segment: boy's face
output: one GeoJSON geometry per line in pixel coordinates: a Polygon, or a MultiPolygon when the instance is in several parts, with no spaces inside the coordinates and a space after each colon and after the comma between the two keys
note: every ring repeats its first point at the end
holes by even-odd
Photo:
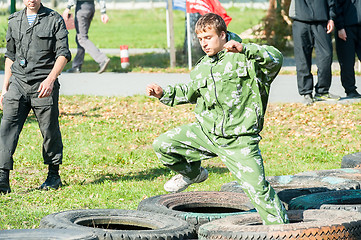
{"type": "Polygon", "coordinates": [[[212,56],[216,54],[223,49],[223,47],[226,42],[226,33],[222,31],[223,32],[219,35],[218,35],[215,29],[211,28],[203,32],[198,32],[197,35],[198,38],[203,51],[209,56],[212,56]]]}

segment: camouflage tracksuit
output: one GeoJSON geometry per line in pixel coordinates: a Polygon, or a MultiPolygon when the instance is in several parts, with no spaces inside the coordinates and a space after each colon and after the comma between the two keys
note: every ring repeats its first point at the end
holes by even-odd
{"type": "Polygon", "coordinates": [[[192,179],[196,177],[200,171],[201,160],[219,156],[225,164],[238,180],[261,216],[265,224],[271,224],[284,223],[288,221],[286,213],[277,195],[265,178],[263,162],[258,145],[261,138],[259,134],[263,128],[264,116],[268,100],[270,85],[278,73],[282,65],[283,57],[278,50],[270,46],[261,46],[254,44],[243,44],[244,48],[242,53],[230,53],[223,50],[212,56],[204,56],[190,73],[192,81],[187,84],[180,84],[166,88],[160,101],[165,104],[171,106],[188,103],[196,103],[195,112],[197,122],[176,128],[165,133],[155,140],[153,146],[161,162],[173,170],[192,179]]]}

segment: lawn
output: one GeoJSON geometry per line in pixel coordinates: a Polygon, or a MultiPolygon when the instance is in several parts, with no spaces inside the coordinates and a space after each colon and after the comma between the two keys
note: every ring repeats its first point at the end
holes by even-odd
{"type": "MultiPolygon", "coordinates": [[[[160,134],[176,126],[194,121],[193,105],[185,105],[172,108],[165,106],[153,99],[144,96],[122,97],[60,96],[60,122],[64,145],[64,162],[60,169],[64,186],[56,191],[40,191],[35,189],[46,179],[46,166],[42,163],[41,150],[42,139],[33,114],[29,117],[24,127],[15,156],[15,170],[11,172],[11,180],[12,194],[0,195],[0,229],[35,228],[39,226],[40,219],[48,214],[71,209],[102,208],[136,209],[138,204],[143,198],[166,193],[163,189],[163,184],[174,174],[160,164],[151,147],[153,140],[160,134]]],[[[265,163],[267,176],[294,174],[303,171],[339,168],[343,155],[359,151],[361,139],[361,103],[346,105],[317,103],[310,107],[306,107],[301,104],[270,104],[266,114],[265,125],[262,135],[261,148],[265,163]]],[[[190,186],[186,191],[196,191],[219,190],[223,184],[235,180],[218,158],[214,158],[203,163],[210,173],[209,179],[203,183],[190,186]]]]}

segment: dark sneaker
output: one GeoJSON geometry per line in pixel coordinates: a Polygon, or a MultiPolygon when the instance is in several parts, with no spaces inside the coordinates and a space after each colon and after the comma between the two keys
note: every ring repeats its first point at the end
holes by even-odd
{"type": "Polygon", "coordinates": [[[355,90],[356,91],[347,94],[347,98],[361,98],[361,94],[360,94],[355,90]]]}
{"type": "Polygon", "coordinates": [[[62,186],[62,184],[61,179],[59,175],[49,174],[45,182],[38,188],[41,190],[49,190],[49,188],[56,189],[57,189],[62,186]]]}
{"type": "Polygon", "coordinates": [[[110,60],[108,57],[103,63],[99,64],[99,68],[100,67],[97,73],[100,74],[104,72],[107,67],[107,66],[110,61],[110,60]]]}
{"type": "Polygon", "coordinates": [[[6,194],[11,192],[9,181],[9,170],[0,169],[0,194],[6,194]]]}
{"type": "Polygon", "coordinates": [[[329,93],[325,93],[327,94],[316,94],[314,98],[317,101],[338,101],[340,98],[340,96],[329,93]]]}
{"type": "Polygon", "coordinates": [[[307,95],[303,95],[303,103],[308,106],[312,104],[314,101],[313,97],[312,99],[312,94],[305,94],[307,95]]]}
{"type": "Polygon", "coordinates": [[[81,73],[81,69],[78,67],[74,67],[69,69],[65,72],[70,73],[81,73]]]}

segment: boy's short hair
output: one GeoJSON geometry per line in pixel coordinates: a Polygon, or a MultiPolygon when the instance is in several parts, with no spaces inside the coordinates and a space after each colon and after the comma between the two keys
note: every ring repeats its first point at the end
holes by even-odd
{"type": "Polygon", "coordinates": [[[215,29],[216,32],[219,36],[223,30],[226,34],[227,32],[227,27],[225,22],[222,17],[214,13],[206,13],[199,18],[195,26],[195,30],[196,34],[201,33],[199,32],[204,32],[211,29],[215,29]]]}

